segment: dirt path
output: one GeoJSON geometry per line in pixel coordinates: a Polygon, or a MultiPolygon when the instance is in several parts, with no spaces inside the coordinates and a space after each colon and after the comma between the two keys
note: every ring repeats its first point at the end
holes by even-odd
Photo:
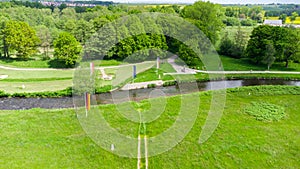
{"type": "Polygon", "coordinates": [[[163,81],[162,80],[159,80],[155,81],[142,82],[138,83],[129,83],[122,87],[121,90],[131,90],[136,89],[147,88],[149,84],[155,84],[157,86],[161,86],[163,85],[163,81]]]}
{"type": "Polygon", "coordinates": [[[176,55],[173,56],[167,59],[168,63],[176,70],[176,73],[167,73],[170,74],[195,74],[197,73],[196,70],[192,69],[189,68],[184,66],[178,65],[175,61],[176,58],[177,60],[178,56],[176,55]]]}

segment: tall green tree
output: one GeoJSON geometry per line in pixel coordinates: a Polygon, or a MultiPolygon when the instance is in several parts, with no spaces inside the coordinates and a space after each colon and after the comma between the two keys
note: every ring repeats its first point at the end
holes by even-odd
{"type": "Polygon", "coordinates": [[[5,37],[5,42],[8,48],[9,49],[18,51],[17,52],[17,56],[25,58],[29,57],[30,55],[35,53],[38,45],[40,41],[36,34],[35,30],[28,25],[27,23],[18,21],[8,21],[5,25],[5,30],[4,28],[3,33],[5,37]]]}
{"type": "Polygon", "coordinates": [[[283,37],[280,42],[281,50],[282,54],[280,59],[286,62],[285,63],[286,68],[288,68],[290,61],[299,61],[300,57],[299,55],[300,49],[300,34],[298,30],[297,29],[289,28],[285,28],[284,31],[283,37]]]}
{"type": "Polygon", "coordinates": [[[198,1],[193,4],[194,5],[186,6],[184,9],[182,14],[184,18],[188,18],[192,22],[208,37],[213,44],[215,44],[219,38],[219,33],[222,29],[224,26],[222,19],[224,13],[222,11],[222,7],[219,5],[208,2],[198,1]]]}
{"type": "Polygon", "coordinates": [[[78,21],[77,20],[75,29],[72,33],[78,41],[82,44],[86,44],[85,43],[92,35],[94,33],[93,24],[82,19],[78,21]]]}
{"type": "Polygon", "coordinates": [[[264,58],[268,50],[267,48],[269,44],[273,44],[274,48],[276,49],[275,56],[276,60],[286,62],[286,67],[288,67],[290,61],[294,61],[299,60],[300,40],[299,31],[296,29],[285,27],[278,27],[263,25],[258,27],[253,30],[252,34],[247,46],[246,55],[250,58],[257,63],[263,63],[264,58]]]}
{"type": "Polygon", "coordinates": [[[50,30],[45,26],[43,25],[37,27],[37,36],[38,36],[40,40],[40,44],[39,44],[43,49],[44,54],[47,59],[49,57],[48,52],[49,54],[49,51],[53,38],[52,38],[50,30]]]}
{"type": "Polygon", "coordinates": [[[231,56],[232,52],[232,48],[234,44],[234,42],[229,38],[228,33],[229,32],[225,32],[224,36],[222,37],[219,49],[219,54],[229,56],[231,56]]]}
{"type": "Polygon", "coordinates": [[[293,12],[290,17],[291,22],[294,23],[294,22],[299,15],[297,12],[293,12]]]}
{"type": "Polygon", "coordinates": [[[240,58],[244,56],[243,55],[245,51],[247,44],[247,40],[248,42],[247,36],[245,32],[241,30],[241,27],[239,27],[238,30],[235,35],[234,40],[234,45],[232,46],[231,53],[232,51],[231,55],[236,58],[240,58]]]}
{"type": "Polygon", "coordinates": [[[69,33],[65,32],[61,32],[59,36],[54,42],[54,55],[56,58],[57,59],[64,62],[64,63],[67,67],[71,67],[75,65],[75,63],[81,59],[82,46],[81,45],[76,39],[74,36],[69,33]]]}
{"type": "Polygon", "coordinates": [[[284,25],[286,23],[287,15],[286,14],[281,14],[279,17],[280,21],[281,19],[284,25]]]}
{"type": "Polygon", "coordinates": [[[272,41],[268,41],[267,44],[264,57],[263,58],[262,63],[267,64],[268,69],[269,71],[272,64],[273,64],[276,59],[275,57],[276,51],[275,49],[272,41]]]}

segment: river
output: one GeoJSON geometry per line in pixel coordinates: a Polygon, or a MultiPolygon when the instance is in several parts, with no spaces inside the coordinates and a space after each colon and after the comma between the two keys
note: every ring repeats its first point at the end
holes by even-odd
{"type": "MultiPolygon", "coordinates": [[[[269,85],[281,85],[300,86],[300,81],[273,80],[255,80],[233,80],[217,81],[201,82],[197,83],[197,87],[189,87],[187,83],[180,86],[182,87],[175,86],[171,86],[155,88],[141,89],[134,90],[128,91],[119,91],[119,90],[109,93],[105,93],[96,95],[96,99],[99,104],[109,104],[118,103],[130,100],[134,101],[138,101],[149,98],[149,94],[154,90],[159,89],[161,93],[166,96],[169,96],[181,94],[191,93],[199,91],[215,90],[228,88],[232,88],[246,86],[269,85]],[[117,98],[113,96],[122,96],[117,98]]],[[[59,98],[0,98],[0,110],[21,110],[35,108],[55,109],[62,108],[69,108],[74,107],[72,97],[63,97],[59,98]]]]}

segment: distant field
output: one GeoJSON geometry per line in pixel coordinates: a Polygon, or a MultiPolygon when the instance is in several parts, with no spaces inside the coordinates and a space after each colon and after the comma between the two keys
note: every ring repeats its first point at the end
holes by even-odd
{"type": "MultiPolygon", "coordinates": [[[[300,24],[300,17],[297,17],[295,21],[294,20],[293,24],[300,24]]],[[[277,20],[280,18],[278,17],[266,17],[266,19],[273,20],[277,20]]],[[[291,19],[290,21],[290,17],[287,17],[286,23],[288,24],[292,24],[291,19]]]]}

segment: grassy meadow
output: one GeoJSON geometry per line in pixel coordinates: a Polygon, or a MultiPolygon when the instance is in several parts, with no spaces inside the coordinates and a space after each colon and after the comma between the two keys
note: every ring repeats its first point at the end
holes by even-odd
{"type": "MultiPolygon", "coordinates": [[[[200,107],[197,119],[192,129],[182,142],[169,151],[157,156],[149,158],[149,168],[269,168],[298,168],[300,164],[299,160],[300,142],[300,92],[299,87],[260,86],[262,87],[248,87],[228,90],[225,109],[218,127],[208,141],[201,145],[198,142],[199,136],[210,106],[211,92],[200,93],[200,107]],[[285,112],[284,118],[278,121],[261,121],[246,113],[245,110],[253,101],[258,102],[262,101],[282,107],[285,112]]],[[[101,168],[105,169],[116,168],[136,168],[137,159],[122,158],[105,151],[93,142],[83,131],[76,117],[74,110],[70,109],[53,110],[33,109],[24,111],[1,111],[0,116],[1,131],[0,144],[0,168],[101,168]]],[[[168,97],[166,109],[156,121],[147,124],[147,132],[149,136],[155,136],[171,126],[176,120],[180,106],[180,96],[168,97]]],[[[116,109],[114,105],[99,106],[100,113],[107,119],[109,124],[119,132],[130,136],[135,135],[139,125],[124,118],[116,109]]],[[[147,101],[137,103],[141,109],[146,109],[147,101]]]]}

